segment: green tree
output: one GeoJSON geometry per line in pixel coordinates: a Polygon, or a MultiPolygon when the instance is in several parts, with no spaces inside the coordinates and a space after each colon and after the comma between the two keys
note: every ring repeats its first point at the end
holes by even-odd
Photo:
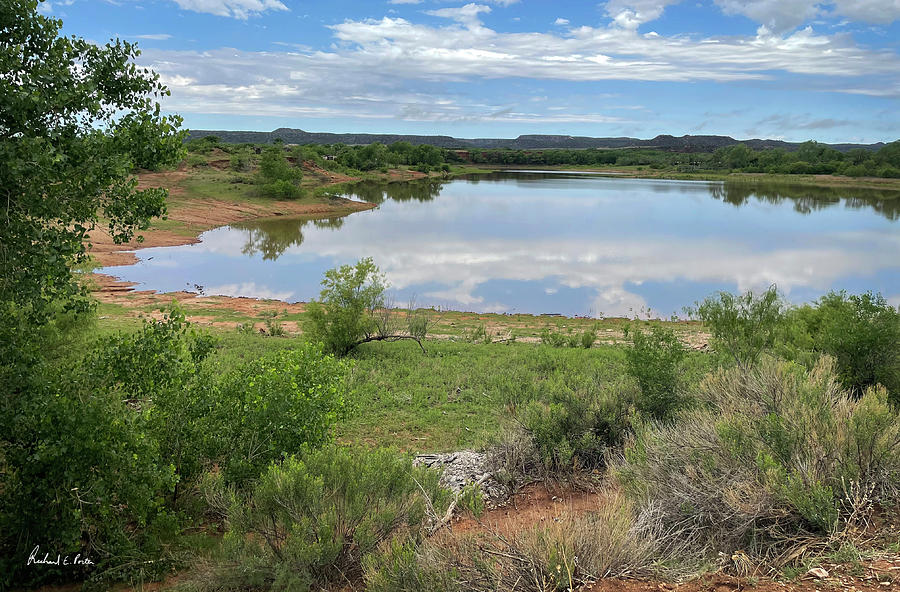
{"type": "MultiPolygon", "coordinates": [[[[169,93],[156,74],[132,63],[139,53],[135,45],[118,40],[99,47],[79,38],[60,36],[61,22],[38,14],[38,0],[5,0],[0,6],[0,214],[0,420],[0,587],[62,576],[78,577],[78,572],[25,571],[22,550],[37,540],[54,547],[52,553],[96,551],[95,561],[113,566],[122,553],[139,546],[137,527],[147,526],[159,515],[158,495],[170,485],[173,471],[159,464],[156,442],[146,437],[141,416],[126,405],[118,384],[99,384],[83,363],[60,354],[67,339],[78,339],[77,333],[63,331],[75,315],[91,308],[85,292],[70,270],[88,257],[85,241],[92,228],[103,227],[118,244],[130,240],[166,209],[164,189],[138,189],[134,169],[175,165],[183,155],[179,116],[162,116],[156,99],[169,93]]],[[[76,348],[63,349],[73,359],[76,348]]]]}
{"type": "Polygon", "coordinates": [[[773,285],[761,294],[754,294],[751,290],[739,296],[725,292],[720,292],[707,298],[695,307],[686,309],[687,313],[698,317],[711,332],[718,351],[731,357],[736,364],[745,368],[756,362],[763,351],[774,345],[784,318],[784,304],[777,292],[777,288],[773,285]]]}
{"type": "Polygon", "coordinates": [[[403,339],[414,339],[424,351],[423,340],[427,331],[427,319],[417,313],[411,302],[406,318],[406,331],[401,331],[397,321],[397,315],[385,301],[385,292],[388,286],[385,278],[371,258],[365,258],[352,265],[345,265],[325,272],[319,300],[311,300],[307,309],[306,332],[311,340],[322,342],[327,351],[340,356],[345,355],[361,344],[374,341],[393,341],[403,339]]]}
{"type": "Polygon", "coordinates": [[[58,35],[62,22],[37,14],[38,0],[7,0],[0,9],[0,67],[5,83],[0,86],[0,199],[5,205],[5,215],[0,216],[0,301],[25,309],[29,315],[40,317],[55,298],[69,299],[80,291],[68,269],[86,258],[84,243],[87,233],[102,221],[117,243],[125,242],[147,226],[151,218],[164,214],[164,189],[139,189],[132,173],[135,167],[150,168],[175,164],[181,157],[180,117],[162,115],[154,97],[169,94],[155,74],[132,63],[139,53],[134,44],[118,40],[101,47],[77,38],[58,35]]]}

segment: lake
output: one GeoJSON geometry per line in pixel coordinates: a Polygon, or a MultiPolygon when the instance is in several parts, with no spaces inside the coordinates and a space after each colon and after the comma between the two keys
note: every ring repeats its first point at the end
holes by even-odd
{"type": "Polygon", "coordinates": [[[521,172],[491,174],[440,182],[359,185],[346,197],[378,203],[378,208],[341,218],[314,221],[283,218],[235,224],[202,233],[199,244],[138,250],[139,264],[101,271],[138,284],[138,289],[200,291],[204,294],[305,301],[317,296],[324,271],[370,255],[387,276],[395,304],[405,306],[413,296],[418,306],[438,306],[463,311],[604,316],[668,316],[717,290],[763,289],[774,283],[792,303],[812,301],[830,290],[879,291],[897,306],[900,294],[900,201],[895,194],[874,190],[820,189],[779,185],[619,178],[577,173],[521,172]]]}

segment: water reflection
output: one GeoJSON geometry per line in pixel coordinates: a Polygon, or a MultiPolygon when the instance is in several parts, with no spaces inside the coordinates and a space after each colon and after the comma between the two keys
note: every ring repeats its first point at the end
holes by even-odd
{"type": "MultiPolygon", "coordinates": [[[[666,180],[642,180],[644,188],[658,194],[673,193],[696,194],[699,187],[708,192],[712,198],[739,207],[745,207],[755,201],[775,205],[790,204],[795,212],[806,215],[842,205],[847,208],[857,210],[870,210],[892,221],[900,220],[900,192],[865,188],[813,187],[780,183],[743,181],[718,183],[686,182],[675,184],[666,180]]],[[[291,247],[298,247],[304,242],[303,229],[308,226],[320,229],[338,230],[343,226],[345,218],[311,219],[281,218],[231,224],[232,228],[246,231],[246,242],[241,252],[248,256],[260,254],[264,260],[275,260],[291,247]]],[[[384,183],[364,182],[353,186],[347,196],[359,200],[382,204],[388,201],[403,202],[431,202],[440,195],[448,181],[425,180],[405,183],[384,183]]],[[[540,172],[474,174],[463,179],[470,184],[501,182],[523,189],[538,186],[543,190],[570,190],[574,180],[597,179],[594,175],[574,172],[554,173],[540,172]]]]}
{"type": "Polygon", "coordinates": [[[440,195],[444,182],[433,179],[426,179],[417,181],[403,182],[376,182],[366,181],[353,185],[345,196],[350,198],[377,204],[381,204],[389,200],[400,202],[406,202],[410,201],[425,202],[432,201],[440,195]]]}
{"type": "Polygon", "coordinates": [[[794,301],[810,301],[830,289],[875,290],[900,299],[900,227],[896,223],[900,198],[875,190],[852,191],[763,184],[695,182],[607,178],[578,174],[509,173],[449,181],[357,185],[351,195],[380,204],[378,208],[343,218],[315,220],[281,218],[233,225],[205,232],[199,245],[138,251],[141,264],[111,272],[152,289],[171,291],[201,283],[206,293],[306,300],[317,295],[324,270],[371,255],[389,278],[399,303],[415,295],[419,303],[474,311],[626,315],[645,307],[668,314],[718,289],[741,290],[776,284],[794,301]]]}
{"type": "Polygon", "coordinates": [[[726,181],[723,185],[710,185],[710,193],[714,198],[739,207],[747,205],[752,199],[772,204],[791,202],[795,211],[802,214],[808,214],[842,204],[850,209],[869,209],[895,222],[900,216],[900,192],[893,190],[887,190],[868,188],[814,187],[759,181],[755,182],[741,181],[726,181]]]}
{"type": "Polygon", "coordinates": [[[344,217],[331,218],[315,219],[291,218],[271,219],[240,223],[232,223],[231,228],[246,231],[246,241],[241,251],[245,255],[251,257],[258,254],[266,261],[275,261],[291,247],[300,246],[304,241],[303,231],[304,227],[309,226],[320,229],[338,230],[344,225],[344,217]]]}

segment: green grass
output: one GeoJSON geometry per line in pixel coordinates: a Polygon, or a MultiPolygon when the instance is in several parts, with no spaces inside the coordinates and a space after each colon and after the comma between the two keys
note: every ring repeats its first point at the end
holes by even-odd
{"type": "MultiPolygon", "coordinates": [[[[624,355],[620,348],[604,347],[587,350],[557,349],[529,344],[497,344],[488,345],[429,341],[428,354],[423,354],[413,342],[367,344],[352,354],[353,365],[348,390],[352,409],[350,417],[337,428],[339,441],[396,447],[409,451],[443,451],[482,446],[499,437],[504,427],[510,424],[515,403],[540,394],[543,382],[603,380],[614,382],[625,372],[624,355]]],[[[280,349],[289,349],[298,343],[298,338],[275,338],[234,333],[222,333],[221,347],[216,359],[225,367],[280,349]]]]}
{"type": "MultiPolygon", "coordinates": [[[[513,424],[515,410],[532,399],[546,396],[552,389],[619,388],[627,381],[624,349],[619,346],[599,346],[589,350],[561,348],[521,343],[484,345],[441,340],[427,342],[428,353],[423,354],[415,343],[407,342],[365,344],[348,357],[353,361],[347,389],[351,410],[350,415],[336,427],[338,441],[373,446],[389,446],[412,452],[430,452],[477,448],[499,439],[505,428],[513,424]]],[[[301,343],[301,337],[274,337],[220,330],[211,332],[219,338],[219,348],[212,360],[224,371],[266,354],[295,347],[301,343]]],[[[697,379],[709,366],[709,357],[702,354],[693,354],[688,358],[687,371],[689,380],[697,379]]],[[[137,328],[139,320],[101,319],[99,334],[137,328]]],[[[108,305],[102,305],[100,313],[111,312],[108,305]]]]}

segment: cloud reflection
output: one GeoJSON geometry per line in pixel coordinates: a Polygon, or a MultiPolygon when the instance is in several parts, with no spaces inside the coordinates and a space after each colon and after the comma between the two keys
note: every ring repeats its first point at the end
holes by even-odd
{"type": "MultiPolygon", "coordinates": [[[[549,177],[544,183],[532,176],[489,180],[473,183],[459,181],[445,184],[440,192],[429,186],[427,200],[393,200],[384,195],[380,209],[352,215],[337,222],[312,223],[284,220],[218,229],[204,234],[200,244],[176,248],[196,259],[263,257],[249,269],[254,279],[222,277],[232,266],[203,264],[194,273],[214,267],[221,277],[189,279],[208,284],[226,282],[207,292],[264,298],[305,299],[316,296],[322,271],[370,255],[387,275],[399,302],[418,294],[418,305],[441,305],[464,310],[487,311],[550,312],[534,309],[549,296],[585,299],[578,289],[592,295],[584,302],[570,304],[562,312],[631,315],[652,301],[649,285],[689,285],[708,294],[708,286],[744,291],[776,284],[790,299],[793,292],[804,298],[842,287],[847,278],[872,278],[888,272],[888,285],[872,287],[893,295],[900,291],[896,271],[900,270],[900,234],[888,199],[826,195],[820,201],[807,188],[794,193],[788,187],[732,188],[716,183],[685,183],[648,180],[549,177]]],[[[655,307],[674,311],[691,302],[666,302],[655,307]]]]}

